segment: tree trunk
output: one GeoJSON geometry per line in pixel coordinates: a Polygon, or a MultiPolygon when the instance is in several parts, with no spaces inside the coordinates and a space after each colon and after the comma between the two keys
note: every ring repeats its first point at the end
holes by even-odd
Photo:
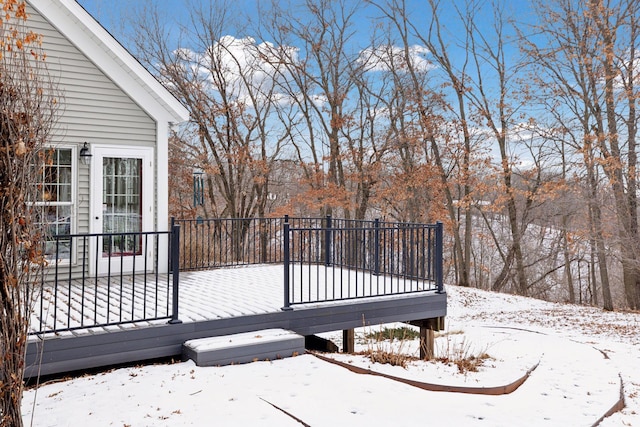
{"type": "Polygon", "coordinates": [[[593,207],[594,211],[594,224],[596,231],[596,250],[598,262],[598,269],[600,272],[600,276],[603,298],[603,308],[610,311],[613,310],[613,305],[610,287],[606,255],[606,248],[603,235],[602,234],[602,225],[600,207],[596,205],[593,207]]]}
{"type": "Polygon", "coordinates": [[[571,268],[571,260],[568,241],[566,228],[568,225],[566,216],[564,216],[562,220],[563,224],[562,238],[563,244],[564,268],[567,287],[569,298],[569,302],[573,304],[576,302],[574,285],[573,284],[573,278],[571,268]]]}
{"type": "MultiPolygon", "coordinates": [[[[599,142],[603,156],[608,162],[604,169],[611,183],[614,195],[619,226],[618,233],[620,239],[624,286],[628,306],[632,309],[640,308],[639,294],[640,280],[640,267],[637,262],[639,238],[638,232],[637,215],[635,208],[635,197],[636,188],[630,186],[635,185],[635,177],[631,182],[627,181],[627,189],[624,188],[623,167],[624,161],[621,154],[617,124],[615,81],[618,76],[615,63],[615,33],[612,29],[608,14],[610,10],[603,5],[602,0],[593,0],[590,5],[602,35],[602,64],[604,72],[604,97],[606,112],[607,129],[608,135],[599,135],[599,142]],[[606,146],[607,139],[610,144],[606,146]]],[[[635,150],[635,141],[629,141],[633,158],[635,150]]],[[[635,164],[633,173],[635,176],[635,164]]]]}
{"type": "Polygon", "coordinates": [[[502,268],[500,272],[493,282],[491,286],[491,290],[497,292],[501,292],[504,287],[509,279],[514,257],[513,247],[510,247],[505,258],[504,259],[502,268]]]}

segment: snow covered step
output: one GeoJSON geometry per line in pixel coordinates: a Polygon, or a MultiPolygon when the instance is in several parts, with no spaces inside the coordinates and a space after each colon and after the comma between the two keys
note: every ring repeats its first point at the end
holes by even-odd
{"type": "Polygon", "coordinates": [[[218,366],[250,362],[258,360],[271,360],[294,356],[305,352],[305,338],[291,331],[280,329],[268,329],[252,332],[190,340],[183,344],[183,360],[193,360],[197,366],[218,366]]]}

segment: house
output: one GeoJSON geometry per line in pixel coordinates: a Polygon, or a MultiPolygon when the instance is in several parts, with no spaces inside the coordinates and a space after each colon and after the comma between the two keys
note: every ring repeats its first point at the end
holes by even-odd
{"type": "MultiPolygon", "coordinates": [[[[43,36],[43,49],[46,53],[49,70],[62,94],[61,112],[52,143],[52,159],[48,173],[44,174],[44,188],[51,191],[42,197],[52,235],[70,235],[92,233],[117,233],[168,230],[168,135],[171,124],[188,120],[188,111],[144,67],[74,0],[27,0],[29,18],[26,26],[43,36]]],[[[80,248],[81,240],[71,238],[48,249],[49,255],[57,258],[58,262],[80,263],[79,250],[91,256],[87,261],[89,274],[101,275],[110,257],[100,256],[108,245],[104,241],[92,240],[93,249],[80,248]]],[[[117,243],[115,251],[131,254],[122,268],[139,254],[152,252],[140,250],[137,239],[117,243]]],[[[158,259],[165,260],[167,245],[157,245],[158,259]]]]}

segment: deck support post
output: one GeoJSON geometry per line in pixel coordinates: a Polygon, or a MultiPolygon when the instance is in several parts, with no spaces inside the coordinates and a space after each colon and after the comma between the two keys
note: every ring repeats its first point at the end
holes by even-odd
{"type": "Polygon", "coordinates": [[[354,353],[355,351],[355,336],[354,329],[346,329],[348,330],[343,330],[343,353],[354,353]]]}
{"type": "Polygon", "coordinates": [[[430,329],[421,325],[420,328],[420,359],[425,360],[430,360],[434,357],[435,351],[434,352],[435,342],[435,334],[433,329],[430,329]]]}
{"type": "Polygon", "coordinates": [[[420,358],[424,360],[431,360],[435,355],[435,331],[439,331],[444,329],[444,317],[439,317],[437,318],[432,318],[410,323],[419,326],[420,330],[420,358]]]}

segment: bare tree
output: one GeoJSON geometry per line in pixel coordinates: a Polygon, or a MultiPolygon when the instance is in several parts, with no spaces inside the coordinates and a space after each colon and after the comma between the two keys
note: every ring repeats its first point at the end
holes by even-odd
{"type": "MultiPolygon", "coordinates": [[[[140,15],[136,27],[139,34],[136,40],[136,48],[141,58],[189,110],[191,120],[173,141],[182,152],[183,163],[188,162],[202,170],[206,176],[208,202],[204,207],[205,215],[238,218],[265,217],[267,209],[274,163],[278,160],[284,143],[289,139],[289,128],[279,126],[278,111],[275,106],[281,99],[275,79],[278,65],[269,60],[271,49],[269,44],[259,44],[251,37],[238,38],[228,35],[231,30],[241,31],[241,27],[232,15],[235,6],[229,2],[217,2],[190,9],[190,20],[177,44],[172,46],[167,25],[158,9],[148,8],[140,15]]],[[[231,230],[233,242],[233,256],[240,260],[244,253],[243,247],[250,225],[250,221],[239,221],[231,230]]]]}
{"type": "MultiPolygon", "coordinates": [[[[515,78],[518,73],[518,65],[513,58],[508,59],[505,53],[506,37],[504,33],[506,18],[500,4],[491,4],[493,32],[482,29],[477,23],[480,6],[479,2],[467,2],[463,8],[454,7],[454,13],[462,30],[462,41],[448,33],[441,22],[442,8],[438,1],[430,1],[425,13],[428,17],[428,26],[421,26],[413,22],[403,1],[392,1],[377,6],[395,26],[405,52],[410,50],[410,40],[417,40],[428,49],[430,59],[437,68],[449,93],[442,98],[448,121],[456,124],[456,131],[449,134],[438,134],[437,129],[442,127],[443,121],[436,120],[432,111],[424,105],[419,110],[424,139],[429,145],[430,154],[441,178],[454,240],[454,255],[458,284],[470,285],[472,230],[473,224],[474,198],[481,197],[479,189],[474,187],[474,164],[481,164],[482,160],[472,157],[474,133],[478,134],[477,129],[486,129],[486,133],[499,149],[499,171],[500,181],[496,181],[503,189],[499,205],[505,207],[511,230],[511,236],[507,251],[502,252],[503,266],[493,288],[501,288],[507,279],[514,278],[518,292],[526,294],[528,289],[522,245],[522,236],[525,231],[513,181],[512,159],[514,139],[513,128],[522,100],[517,92],[515,78]],[[456,51],[463,54],[459,60],[452,52],[460,41],[463,46],[456,51]],[[510,272],[515,263],[516,274],[512,276],[510,272]]],[[[408,69],[411,76],[411,90],[417,94],[425,93],[426,87],[409,64],[408,69]]]]}
{"type": "Polygon", "coordinates": [[[599,32],[598,57],[601,73],[591,73],[592,87],[600,86],[596,79],[605,79],[601,92],[604,96],[604,112],[605,117],[601,117],[602,106],[594,103],[598,129],[598,146],[605,163],[603,169],[609,180],[614,196],[618,221],[624,288],[628,306],[633,309],[640,309],[640,236],[638,225],[636,133],[638,118],[635,106],[639,95],[635,89],[640,71],[636,57],[638,44],[640,6],[637,1],[630,0],[611,5],[601,0],[590,0],[587,5],[587,15],[592,18],[599,32]],[[626,136],[618,122],[620,116],[626,129],[626,136]],[[626,154],[622,149],[626,144],[626,154]]]}
{"type": "MultiPolygon", "coordinates": [[[[467,107],[464,95],[465,65],[458,69],[451,62],[439,19],[439,6],[437,2],[430,2],[426,12],[431,25],[425,29],[418,26],[410,17],[405,2],[401,0],[394,0],[375,4],[386,20],[391,24],[392,32],[397,35],[397,41],[403,60],[393,66],[392,70],[398,78],[398,92],[406,92],[406,99],[411,100],[416,116],[415,124],[420,131],[416,142],[424,146],[426,159],[434,166],[438,174],[445,200],[454,240],[454,254],[457,283],[465,286],[469,286],[471,235],[470,194],[469,177],[471,136],[467,119],[467,107]],[[437,92],[429,87],[428,71],[415,62],[411,41],[415,38],[428,50],[430,60],[443,72],[447,86],[453,89],[455,100],[453,104],[444,103],[437,92]],[[451,114],[447,116],[456,127],[462,137],[462,144],[455,148],[458,138],[440,130],[447,126],[437,109],[445,109],[451,114]],[[465,226],[461,226],[455,205],[456,199],[463,206],[465,226]],[[460,153],[459,161],[446,158],[446,153],[460,153]],[[454,178],[455,173],[450,165],[457,165],[458,181],[454,178]],[[463,191],[458,199],[455,194],[456,187],[463,191]]],[[[403,164],[405,170],[411,169],[412,160],[404,155],[403,164]]],[[[399,130],[404,128],[405,123],[400,122],[399,130]]]]}
{"type": "Polygon", "coordinates": [[[440,219],[445,215],[441,201],[442,187],[441,176],[433,166],[433,159],[426,146],[420,112],[428,114],[431,122],[431,129],[446,129],[447,125],[436,112],[440,107],[440,94],[430,90],[429,71],[432,65],[423,57],[421,49],[404,50],[388,33],[388,38],[369,52],[367,60],[377,68],[375,77],[380,83],[380,89],[376,96],[380,119],[375,120],[381,124],[377,139],[384,142],[386,155],[378,160],[381,185],[377,190],[377,204],[381,212],[399,221],[420,222],[428,222],[440,219]],[[416,80],[424,89],[418,93],[414,89],[416,80]]]}
{"type": "Polygon", "coordinates": [[[366,63],[360,60],[360,53],[353,42],[355,19],[361,7],[361,2],[307,0],[295,10],[284,10],[274,2],[265,26],[265,32],[280,49],[274,51],[273,58],[279,66],[281,88],[291,101],[296,113],[301,119],[286,125],[292,126],[291,141],[309,190],[305,196],[309,203],[318,208],[322,214],[330,214],[339,208],[345,217],[364,218],[376,179],[373,166],[384,152],[376,146],[371,129],[373,114],[366,72],[366,63]]]}
{"type": "Polygon", "coordinates": [[[602,189],[598,176],[600,171],[606,178],[613,195],[618,224],[617,231],[627,304],[632,308],[639,307],[640,265],[637,261],[640,250],[638,239],[636,132],[638,119],[636,111],[638,71],[637,51],[639,30],[638,23],[640,9],[636,1],[624,1],[611,4],[607,2],[586,0],[578,1],[559,0],[535,3],[542,22],[535,28],[539,36],[523,44],[535,63],[540,76],[539,86],[553,95],[558,102],[550,112],[556,115],[565,135],[570,136],[573,149],[582,157],[585,173],[592,247],[592,252],[597,260],[605,309],[613,309],[608,270],[607,249],[600,196],[602,189]]]}
{"type": "Polygon", "coordinates": [[[38,271],[45,263],[43,247],[43,231],[37,210],[33,203],[37,198],[38,189],[33,183],[39,181],[46,156],[41,148],[48,139],[55,120],[56,103],[54,87],[49,78],[40,44],[40,36],[26,29],[26,9],[23,1],[0,0],[0,5],[4,13],[0,23],[0,37],[3,41],[0,48],[0,354],[2,358],[0,365],[0,426],[22,426],[21,404],[28,330],[33,297],[39,291],[35,284],[38,271]]]}
{"type": "MultiPolygon", "coordinates": [[[[480,28],[473,12],[466,14],[465,26],[468,37],[474,76],[470,82],[469,89],[466,94],[480,116],[485,122],[499,150],[499,174],[502,197],[500,205],[505,207],[510,230],[511,240],[502,270],[495,282],[493,287],[497,289],[503,286],[503,278],[512,277],[518,293],[525,295],[529,292],[528,278],[525,269],[525,255],[523,251],[523,238],[527,225],[519,211],[517,200],[518,192],[514,179],[513,152],[516,138],[514,126],[519,118],[517,114],[523,100],[517,92],[516,81],[519,65],[515,61],[510,63],[505,52],[507,40],[505,33],[507,22],[503,5],[494,2],[493,9],[492,35],[484,34],[480,28]],[[511,276],[510,270],[515,267],[515,274],[511,276]],[[492,80],[487,79],[487,75],[492,75],[492,80]]],[[[530,204],[532,197],[528,197],[524,205],[530,204]]]]}
{"type": "Polygon", "coordinates": [[[184,132],[176,142],[182,144],[184,154],[206,173],[209,200],[213,215],[235,218],[245,218],[265,215],[273,162],[278,158],[283,141],[287,139],[287,129],[272,126],[276,112],[273,105],[278,101],[277,86],[270,77],[276,74],[267,60],[269,46],[258,44],[251,37],[237,38],[228,35],[231,30],[239,31],[238,21],[232,18],[233,5],[229,2],[217,2],[197,9],[191,9],[191,17],[177,45],[173,46],[166,25],[159,10],[149,8],[143,11],[136,26],[136,49],[140,57],[163,81],[169,89],[189,109],[191,120],[188,126],[191,132],[184,132]]]}

